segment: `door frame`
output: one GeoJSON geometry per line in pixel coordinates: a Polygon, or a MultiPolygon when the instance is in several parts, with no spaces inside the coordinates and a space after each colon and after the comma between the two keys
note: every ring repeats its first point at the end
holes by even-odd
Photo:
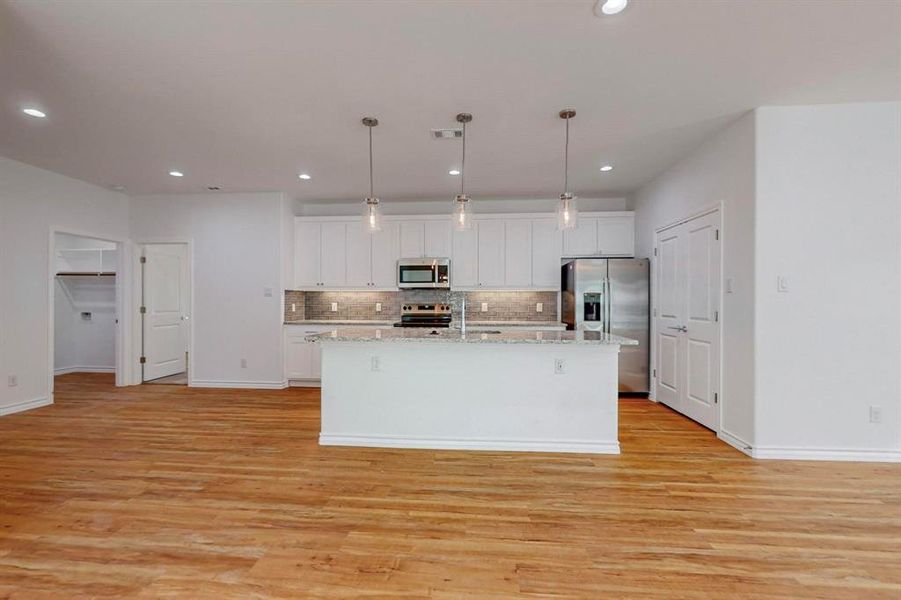
{"type": "Polygon", "coordinates": [[[705,207],[688,215],[655,228],[651,255],[650,260],[651,264],[650,275],[651,308],[650,345],[651,356],[650,365],[652,376],[649,397],[651,401],[658,402],[656,395],[658,379],[654,374],[658,366],[656,316],[658,309],[657,271],[658,267],[656,251],[658,234],[664,231],[716,212],[718,216],[720,264],[719,273],[719,295],[718,299],[719,311],[718,346],[719,354],[717,362],[718,366],[718,380],[717,425],[715,432],[719,435],[723,429],[723,406],[728,400],[724,395],[723,334],[728,313],[725,309],[723,299],[725,291],[724,264],[724,250],[726,238],[726,233],[724,229],[724,203],[720,202],[705,207]]]}
{"type": "Polygon", "coordinates": [[[50,400],[53,401],[55,380],[55,288],[56,254],[56,234],[64,234],[115,243],[117,252],[115,299],[115,308],[118,321],[114,336],[115,352],[115,385],[119,387],[129,385],[133,375],[129,368],[129,348],[131,344],[132,321],[127,308],[130,304],[131,280],[132,273],[129,267],[132,247],[128,239],[64,226],[49,226],[47,275],[48,289],[48,335],[47,339],[48,349],[48,387],[50,400]]]}
{"type": "Polygon", "coordinates": [[[143,286],[142,265],[140,260],[144,253],[144,246],[151,245],[179,244],[186,246],[188,287],[190,312],[186,334],[186,341],[188,356],[187,365],[188,387],[194,386],[194,365],[196,361],[194,350],[195,326],[194,244],[192,238],[152,238],[134,242],[135,250],[131,259],[132,268],[135,275],[132,280],[132,297],[131,312],[135,317],[132,323],[132,342],[130,356],[130,361],[133,368],[131,385],[143,385],[143,370],[140,361],[143,345],[143,321],[140,314],[143,296],[143,286]]]}

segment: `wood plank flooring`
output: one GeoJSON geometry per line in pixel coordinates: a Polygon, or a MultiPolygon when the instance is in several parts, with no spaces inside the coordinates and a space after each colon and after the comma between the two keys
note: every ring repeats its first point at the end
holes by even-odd
{"type": "Polygon", "coordinates": [[[901,465],[754,461],[716,440],[711,433],[663,407],[640,399],[620,402],[622,456],[605,456],[364,449],[318,447],[319,390],[299,389],[272,391],[190,389],[176,386],[113,387],[110,374],[74,374],[57,378],[56,405],[0,419],[0,598],[187,598],[192,600],[242,598],[546,598],[677,598],[822,599],[901,598],[901,465]]]}

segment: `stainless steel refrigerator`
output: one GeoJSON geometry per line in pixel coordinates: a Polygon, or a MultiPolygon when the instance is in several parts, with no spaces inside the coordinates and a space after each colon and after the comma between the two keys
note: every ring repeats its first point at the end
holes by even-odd
{"type": "Polygon", "coordinates": [[[596,330],[638,340],[639,346],[622,346],[619,358],[619,392],[649,393],[649,259],[610,258],[606,259],[575,259],[562,265],[561,284],[561,304],[562,320],[569,330],[596,330]]]}

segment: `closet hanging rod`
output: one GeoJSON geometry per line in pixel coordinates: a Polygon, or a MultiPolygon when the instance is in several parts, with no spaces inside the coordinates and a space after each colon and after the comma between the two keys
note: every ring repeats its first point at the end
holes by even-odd
{"type": "Polygon", "coordinates": [[[117,274],[114,272],[57,272],[56,277],[65,276],[93,277],[103,277],[114,276],[117,274]]]}

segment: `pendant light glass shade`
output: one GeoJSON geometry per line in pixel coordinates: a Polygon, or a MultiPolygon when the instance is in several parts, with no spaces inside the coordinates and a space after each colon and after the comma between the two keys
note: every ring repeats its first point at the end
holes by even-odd
{"type": "Polygon", "coordinates": [[[455,197],[453,215],[453,225],[455,230],[460,231],[465,231],[472,228],[472,212],[470,206],[470,198],[464,194],[460,194],[455,197]]]}
{"type": "Polygon", "coordinates": [[[564,191],[559,197],[557,209],[557,225],[559,230],[564,230],[573,229],[577,226],[578,214],[575,196],[568,191],[568,156],[569,134],[569,120],[576,115],[575,109],[565,109],[560,111],[559,117],[565,120],[566,124],[565,131],[564,166],[564,191]]]}
{"type": "Polygon", "coordinates": [[[373,117],[364,117],[361,122],[369,128],[369,165],[370,195],[364,199],[362,215],[364,229],[370,233],[374,233],[381,230],[381,221],[380,200],[374,196],[373,187],[373,163],[372,140],[372,128],[378,125],[378,119],[373,117]]]}
{"type": "Polygon", "coordinates": [[[561,230],[574,229],[577,225],[578,215],[576,198],[571,194],[565,193],[560,195],[559,201],[557,207],[556,213],[557,217],[557,227],[561,230]]]}
{"type": "Polygon", "coordinates": [[[456,116],[456,120],[462,124],[462,158],[460,171],[461,181],[461,186],[460,193],[455,196],[452,218],[453,228],[457,231],[465,231],[471,229],[473,225],[472,212],[470,198],[465,192],[465,174],[466,138],[466,124],[472,121],[472,115],[468,113],[461,113],[456,116]]]}
{"type": "Polygon", "coordinates": [[[370,197],[365,199],[363,211],[363,225],[368,232],[372,233],[380,231],[382,227],[381,222],[380,199],[370,197]]]}

